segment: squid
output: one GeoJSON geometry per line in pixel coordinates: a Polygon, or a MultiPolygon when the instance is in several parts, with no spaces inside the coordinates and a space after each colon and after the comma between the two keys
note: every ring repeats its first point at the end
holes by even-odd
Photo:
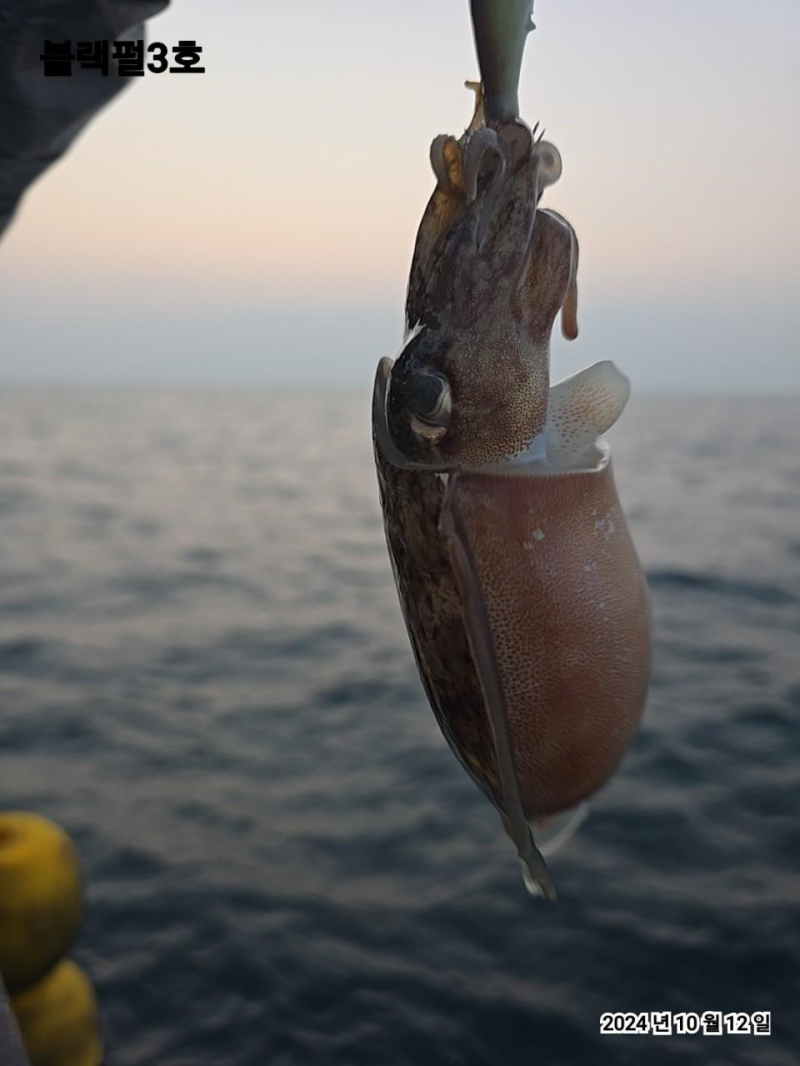
{"type": "MultiPolygon", "coordinates": [[[[436,185],[418,230],[408,286],[405,343],[398,357],[379,361],[373,393],[373,445],[389,555],[416,664],[437,722],[460,763],[498,811],[520,859],[525,884],[530,894],[556,899],[545,857],[581,822],[588,799],[614,775],[636,733],[645,705],[650,662],[650,611],[647,586],[617,494],[606,433],[621,415],[630,394],[628,379],[607,360],[554,385],[550,381],[550,340],[557,316],[566,339],[577,337],[578,240],[571,223],[539,201],[562,174],[559,150],[516,116],[515,90],[522,50],[514,51],[511,83],[491,79],[493,40],[476,32],[484,80],[468,84],[477,94],[473,118],[461,138],[438,136],[430,149],[436,185]]],[[[492,20],[504,6],[473,2],[473,17],[492,20]]],[[[511,6],[530,15],[530,2],[511,6]]]]}

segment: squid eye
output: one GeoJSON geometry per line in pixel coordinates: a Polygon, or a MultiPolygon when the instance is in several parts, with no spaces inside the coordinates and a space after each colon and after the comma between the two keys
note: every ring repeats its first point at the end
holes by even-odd
{"type": "Polygon", "coordinates": [[[424,370],[414,374],[409,383],[408,403],[412,418],[412,427],[418,435],[429,438],[437,438],[445,433],[449,425],[452,412],[452,399],[450,387],[446,378],[436,371],[424,370]]]}
{"type": "Polygon", "coordinates": [[[560,178],[562,171],[562,162],[560,154],[557,148],[549,142],[539,140],[535,148],[535,155],[539,166],[540,176],[540,187],[545,188],[556,183],[560,178]]]}

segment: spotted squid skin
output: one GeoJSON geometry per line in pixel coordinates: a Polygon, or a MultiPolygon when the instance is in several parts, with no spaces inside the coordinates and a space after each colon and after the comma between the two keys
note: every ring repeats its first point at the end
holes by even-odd
{"type": "Polygon", "coordinates": [[[502,809],[502,797],[497,773],[493,737],[463,618],[462,607],[448,549],[438,530],[444,491],[441,478],[426,471],[401,470],[387,461],[375,435],[373,441],[386,539],[404,618],[422,683],[438,723],[448,743],[476,784],[498,808],[502,809]]]}
{"type": "Polygon", "coordinates": [[[569,337],[577,336],[577,241],[571,226],[553,211],[539,210],[530,232],[525,237],[528,252],[523,269],[505,299],[491,302],[483,295],[468,303],[473,317],[431,310],[424,321],[428,324],[412,337],[393,367],[387,412],[389,429],[396,446],[408,457],[439,465],[440,470],[456,464],[476,467],[491,464],[519,452],[545,429],[548,408],[550,347],[553,322],[563,308],[562,328],[569,337]],[[416,440],[406,412],[404,385],[425,366],[443,372],[452,384],[454,403],[453,421],[441,445],[416,440]],[[475,308],[483,304],[483,313],[475,316],[475,308]]]}
{"type": "Polygon", "coordinates": [[[645,580],[617,495],[610,460],[601,469],[540,476],[459,475],[458,506],[482,596],[513,741],[515,767],[525,816],[529,818],[566,811],[595,793],[615,773],[639,725],[645,703],[650,665],[650,606],[645,580]]]}
{"type": "Polygon", "coordinates": [[[550,387],[550,338],[557,315],[566,338],[576,338],[578,241],[571,225],[555,211],[538,207],[541,190],[560,176],[560,155],[521,125],[486,127],[480,92],[476,113],[463,138],[438,137],[431,151],[437,184],[420,226],[409,280],[406,343],[397,359],[380,361],[373,400],[373,439],[387,543],[407,629],[423,686],[446,739],[466,770],[501,813],[505,829],[518,850],[528,890],[554,900],[555,888],[530,832],[555,815],[571,811],[612,777],[633,738],[644,708],[650,664],[650,614],[646,583],[618,500],[604,433],[616,422],[629,396],[629,382],[606,360],[550,387]]]}
{"type": "Polygon", "coordinates": [[[432,151],[438,182],[420,225],[413,257],[406,310],[409,339],[393,367],[386,412],[389,432],[396,448],[412,463],[438,470],[493,464],[525,449],[544,428],[547,414],[550,334],[553,320],[573,291],[577,244],[570,226],[556,214],[536,210],[542,189],[560,174],[560,158],[554,146],[533,139],[526,127],[527,150],[517,159],[502,130],[471,126],[459,142],[451,137],[436,138],[432,151]],[[420,437],[408,413],[413,410],[415,381],[426,371],[442,375],[453,392],[452,417],[444,437],[420,437]]]}
{"type": "MultiPolygon", "coordinates": [[[[569,472],[551,476],[459,474],[458,504],[484,602],[506,704],[524,813],[530,819],[567,810],[596,792],[615,773],[639,725],[644,706],[650,666],[650,608],[646,584],[617,495],[610,461],[601,470],[569,472]]],[[[442,478],[424,471],[400,470],[385,459],[375,439],[375,455],[387,542],[403,613],[422,683],[442,732],[469,775],[501,812],[505,806],[497,772],[493,733],[464,620],[463,607],[447,545],[439,529],[444,493],[442,478]]]]}

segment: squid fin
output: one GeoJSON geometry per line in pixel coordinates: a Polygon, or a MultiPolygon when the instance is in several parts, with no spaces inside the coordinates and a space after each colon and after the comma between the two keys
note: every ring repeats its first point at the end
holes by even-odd
{"type": "Polygon", "coordinates": [[[547,458],[563,466],[575,465],[581,457],[617,420],[624,409],[630,394],[630,382],[611,361],[602,361],[552,387],[549,394],[547,436],[547,458]]]}
{"type": "Polygon", "coordinates": [[[494,741],[497,767],[503,799],[503,822],[506,832],[516,847],[521,861],[523,877],[526,887],[531,894],[555,901],[556,892],[543,857],[536,845],[524,814],[514,760],[507,709],[485,606],[457,499],[459,474],[449,474],[440,519],[440,531],[448,540],[455,577],[461,596],[465,623],[483,693],[494,741]]]}
{"type": "Polygon", "coordinates": [[[544,857],[548,858],[559,850],[569,841],[585,819],[589,811],[588,803],[583,802],[575,807],[561,813],[531,820],[531,829],[535,833],[539,849],[544,857]]]}

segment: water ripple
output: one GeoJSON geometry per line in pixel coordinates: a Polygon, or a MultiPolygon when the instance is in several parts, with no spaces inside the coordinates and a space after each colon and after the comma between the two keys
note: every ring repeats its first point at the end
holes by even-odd
{"type": "Polygon", "coordinates": [[[84,859],[89,897],[78,955],[97,987],[110,1066],[375,1066],[530,1066],[592,1066],[596,1063],[783,1066],[796,1062],[796,1011],[800,965],[800,857],[797,635],[800,631],[799,540],[789,521],[797,502],[800,408],[793,402],[636,400],[615,434],[616,476],[653,592],[656,652],[645,723],[618,775],[594,801],[585,826],[553,864],[562,903],[538,907],[522,891],[517,862],[497,817],[452,758],[425,703],[406,638],[383,543],[363,396],[277,397],[262,393],[23,391],[0,398],[0,770],[5,806],[39,809],[71,831],[84,859]],[[602,1011],[703,1010],[773,1010],[772,1038],[600,1038],[602,1011]]]}

